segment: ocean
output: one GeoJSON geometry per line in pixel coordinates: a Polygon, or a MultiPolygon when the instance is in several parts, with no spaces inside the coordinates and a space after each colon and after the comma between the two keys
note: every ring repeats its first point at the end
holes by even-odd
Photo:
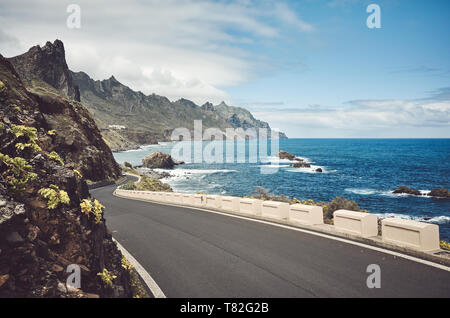
{"type": "MultiPolygon", "coordinates": [[[[440,226],[440,234],[442,239],[450,240],[450,199],[442,199],[423,196],[399,195],[391,193],[396,188],[404,184],[425,193],[436,187],[450,188],[450,139],[279,139],[279,149],[289,152],[310,162],[313,168],[291,168],[288,159],[278,162],[268,163],[250,156],[248,145],[255,141],[236,141],[247,146],[246,163],[189,163],[178,166],[172,170],[167,170],[172,176],[162,181],[170,184],[174,191],[195,193],[200,192],[215,194],[241,196],[250,195],[257,186],[261,186],[276,194],[282,194],[300,199],[312,199],[316,201],[329,201],[338,196],[346,197],[357,202],[361,208],[366,209],[382,218],[392,216],[437,224],[440,226]],[[269,167],[273,170],[271,174],[261,174],[261,167],[269,167]],[[317,173],[313,170],[319,167],[323,169],[323,173],[317,173]]],[[[153,152],[160,151],[170,154],[175,143],[161,143],[157,145],[144,146],[139,149],[114,154],[115,159],[122,164],[127,161],[135,165],[140,165],[144,157],[153,152]]],[[[276,154],[269,153],[268,157],[273,159],[276,154]]],[[[203,142],[204,148],[211,142],[203,142]]]]}

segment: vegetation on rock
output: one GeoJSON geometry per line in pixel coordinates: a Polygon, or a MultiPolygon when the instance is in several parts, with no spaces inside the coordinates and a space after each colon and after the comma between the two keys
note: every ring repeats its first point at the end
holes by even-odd
{"type": "Polygon", "coordinates": [[[52,210],[57,208],[60,203],[65,204],[69,204],[70,200],[66,191],[62,190],[59,189],[59,187],[52,184],[49,188],[44,188],[39,190],[38,193],[48,200],[47,205],[48,209],[52,210]]]}
{"type": "Polygon", "coordinates": [[[11,191],[21,191],[25,190],[25,187],[30,180],[36,179],[37,175],[36,173],[32,172],[33,167],[23,158],[17,157],[12,158],[6,154],[0,153],[0,160],[8,167],[4,172],[3,176],[5,180],[8,184],[11,191]]]}
{"type": "Polygon", "coordinates": [[[440,248],[444,250],[450,251],[450,242],[448,242],[444,240],[440,240],[440,248]]]}
{"type": "Polygon", "coordinates": [[[105,207],[96,199],[83,199],[83,200],[80,204],[81,211],[85,214],[89,216],[89,215],[93,215],[96,224],[98,224],[102,221],[103,211],[105,207]]]}
{"type": "Polygon", "coordinates": [[[104,268],[102,272],[96,274],[101,278],[101,279],[104,284],[109,287],[112,287],[113,285],[113,280],[117,278],[117,276],[113,275],[105,268],[104,268]]]}
{"type": "Polygon", "coordinates": [[[54,160],[61,164],[63,166],[64,166],[64,162],[63,161],[58,154],[54,151],[52,151],[48,156],[49,158],[54,160]]]}

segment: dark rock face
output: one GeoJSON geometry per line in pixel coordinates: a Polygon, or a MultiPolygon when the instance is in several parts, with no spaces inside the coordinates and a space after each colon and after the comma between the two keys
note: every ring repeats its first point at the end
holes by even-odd
{"type": "Polygon", "coordinates": [[[109,179],[115,179],[119,177],[121,173],[120,167],[115,161],[111,151],[104,141],[95,123],[90,114],[81,104],[74,102],[70,102],[56,96],[40,95],[36,95],[39,107],[47,126],[49,130],[55,130],[54,141],[51,151],[56,151],[66,163],[70,164],[80,171],[85,178],[94,181],[99,181],[109,179]]]}
{"type": "Polygon", "coordinates": [[[410,188],[406,186],[401,186],[399,187],[392,192],[395,194],[404,194],[417,195],[421,195],[421,192],[415,189],[410,188]]]}
{"type": "Polygon", "coordinates": [[[92,214],[82,213],[80,206],[81,200],[89,198],[88,188],[84,178],[80,176],[73,170],[71,160],[82,160],[78,156],[85,152],[81,148],[96,147],[88,141],[97,138],[98,131],[91,131],[90,119],[84,115],[78,105],[52,98],[33,94],[28,92],[10,63],[0,55],[0,217],[0,297],[130,297],[129,274],[121,267],[121,255],[107,230],[103,216],[97,221],[92,214]],[[81,269],[81,289],[67,290],[64,285],[67,278],[66,267],[71,264],[78,264],[81,269]],[[53,188],[66,192],[68,200],[61,201],[53,208],[48,201],[39,191],[53,188]],[[106,268],[113,275],[117,276],[113,281],[112,286],[106,286],[96,274],[106,268]],[[66,130],[58,126],[55,134],[49,134],[49,129],[55,126],[56,116],[66,117],[66,130]],[[67,161],[65,165],[51,156],[51,151],[60,152],[61,157],[67,161]],[[16,133],[18,127],[31,136],[16,133]],[[17,147],[26,143],[34,144],[35,147],[17,147]]]}
{"type": "Polygon", "coordinates": [[[315,171],[319,173],[322,173],[324,171],[320,168],[317,168],[315,171]]]}
{"type": "Polygon", "coordinates": [[[214,111],[214,107],[212,103],[208,102],[205,103],[205,104],[201,106],[201,108],[207,111],[214,111]]]}
{"type": "Polygon", "coordinates": [[[450,196],[450,192],[448,189],[444,188],[434,188],[436,189],[432,189],[427,195],[429,196],[445,198],[449,198],[450,196]]]}
{"type": "Polygon", "coordinates": [[[154,168],[171,169],[177,164],[175,162],[170,155],[161,152],[157,152],[152,154],[143,159],[143,166],[149,168],[156,169],[154,168]]]}
{"type": "Polygon", "coordinates": [[[48,42],[43,47],[37,46],[32,47],[29,51],[21,55],[9,59],[20,76],[22,80],[29,84],[33,81],[37,81],[39,85],[43,85],[48,84],[64,94],[64,96],[77,101],[80,101],[80,93],[78,88],[74,83],[65,59],[65,52],[63,43],[59,40],[55,40],[54,43],[48,42]]]}

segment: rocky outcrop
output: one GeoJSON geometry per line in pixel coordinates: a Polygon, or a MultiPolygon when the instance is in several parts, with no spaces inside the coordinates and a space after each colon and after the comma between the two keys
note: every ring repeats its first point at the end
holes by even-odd
{"type": "Polygon", "coordinates": [[[158,168],[165,169],[172,169],[175,165],[179,164],[168,154],[166,154],[161,152],[157,152],[149,155],[145,158],[142,160],[143,164],[144,167],[154,169],[158,168]]]}
{"type": "Polygon", "coordinates": [[[291,167],[298,168],[310,168],[311,166],[310,164],[305,162],[303,160],[301,161],[296,162],[292,164],[291,163],[291,167]]]}
{"type": "Polygon", "coordinates": [[[296,157],[292,154],[288,152],[284,151],[279,151],[278,156],[281,159],[294,160],[296,160],[296,157]]]}
{"type": "Polygon", "coordinates": [[[74,82],[67,65],[65,58],[65,52],[63,43],[59,40],[55,40],[53,43],[48,42],[42,48],[38,45],[33,47],[27,52],[21,55],[9,59],[25,84],[29,87],[39,87],[43,89],[52,91],[53,89],[59,92],[64,96],[76,101],[80,101],[80,92],[78,87],[74,82]]]}
{"type": "Polygon", "coordinates": [[[395,194],[404,194],[417,195],[421,195],[421,192],[418,190],[410,188],[406,186],[401,186],[399,187],[392,192],[395,194]]]}
{"type": "Polygon", "coordinates": [[[96,181],[116,179],[121,175],[121,171],[113,156],[111,151],[103,139],[93,119],[88,111],[79,103],[75,102],[71,102],[56,95],[46,95],[36,94],[36,99],[46,126],[50,131],[54,131],[54,135],[47,139],[52,140],[49,151],[56,151],[66,164],[80,171],[85,178],[92,181],[96,181]]]}
{"type": "MultiPolygon", "coordinates": [[[[407,194],[412,195],[421,196],[425,195],[421,191],[407,187],[408,186],[401,186],[399,187],[392,192],[395,194],[407,194]]],[[[444,188],[434,188],[427,194],[425,194],[428,196],[440,198],[446,198],[450,197],[450,193],[448,189],[444,188]]]]}
{"type": "MultiPolygon", "coordinates": [[[[285,151],[279,151],[278,156],[281,159],[286,159],[292,161],[297,161],[292,164],[289,166],[296,168],[309,168],[312,166],[303,159],[298,157],[297,157],[290,153],[285,151]]],[[[320,168],[315,170],[317,172],[322,172],[320,168]]]]}
{"type": "Polygon", "coordinates": [[[432,189],[427,195],[429,196],[443,198],[449,198],[450,196],[450,192],[448,189],[444,188],[434,188],[436,189],[432,189]]]}
{"type": "MultiPolygon", "coordinates": [[[[91,121],[79,104],[71,104],[58,98],[32,94],[28,92],[10,63],[0,55],[0,278],[0,297],[130,297],[129,274],[122,266],[121,255],[106,228],[101,205],[96,205],[97,209],[81,209],[82,200],[94,201],[90,197],[85,179],[75,167],[77,159],[83,161],[81,148],[97,148],[91,141],[98,138],[98,131],[92,131],[91,121]],[[71,264],[77,264],[81,270],[81,289],[67,288],[65,284],[67,278],[66,267],[71,264]],[[111,285],[99,277],[100,272],[107,273],[112,279],[111,285]],[[64,128],[61,120],[72,127],[64,128]],[[61,116],[60,121],[55,118],[61,116]]],[[[95,173],[87,170],[86,174],[95,173]]]]}

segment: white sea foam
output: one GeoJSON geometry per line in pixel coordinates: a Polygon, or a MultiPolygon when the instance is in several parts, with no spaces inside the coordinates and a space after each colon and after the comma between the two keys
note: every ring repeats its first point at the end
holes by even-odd
{"type": "MultiPolygon", "coordinates": [[[[262,163],[263,162],[272,163],[293,163],[297,162],[297,160],[281,159],[277,156],[266,156],[268,157],[261,158],[262,163]]],[[[305,162],[308,163],[312,163],[312,161],[308,158],[304,157],[296,156],[297,158],[301,159],[305,162]]]]}
{"type": "Polygon", "coordinates": [[[360,195],[378,195],[390,197],[395,198],[407,197],[412,196],[416,197],[431,198],[431,197],[426,195],[431,191],[427,190],[418,190],[421,192],[421,196],[417,196],[404,193],[393,193],[393,190],[381,190],[366,188],[348,188],[344,190],[347,192],[352,193],[360,195]]]}
{"type": "Polygon", "coordinates": [[[170,174],[170,176],[161,180],[166,181],[177,181],[189,178],[191,177],[202,178],[209,174],[224,173],[228,173],[237,172],[236,170],[222,169],[187,169],[182,168],[178,169],[153,169],[157,172],[166,172],[170,174]]]}
{"type": "Polygon", "coordinates": [[[276,164],[268,164],[264,165],[258,165],[258,167],[263,168],[286,168],[290,167],[290,165],[276,164]]]}
{"type": "Polygon", "coordinates": [[[409,220],[414,220],[414,221],[430,223],[435,224],[450,224],[450,216],[444,216],[446,215],[432,217],[421,215],[418,216],[401,214],[397,213],[373,213],[376,215],[381,219],[388,218],[399,218],[409,220]]]}
{"type": "Polygon", "coordinates": [[[312,166],[308,168],[306,167],[302,168],[298,168],[290,167],[285,170],[289,172],[300,173],[319,173],[315,171],[319,168],[322,169],[322,173],[326,174],[327,173],[336,172],[336,170],[328,170],[324,167],[323,166],[311,165],[312,166]]]}

